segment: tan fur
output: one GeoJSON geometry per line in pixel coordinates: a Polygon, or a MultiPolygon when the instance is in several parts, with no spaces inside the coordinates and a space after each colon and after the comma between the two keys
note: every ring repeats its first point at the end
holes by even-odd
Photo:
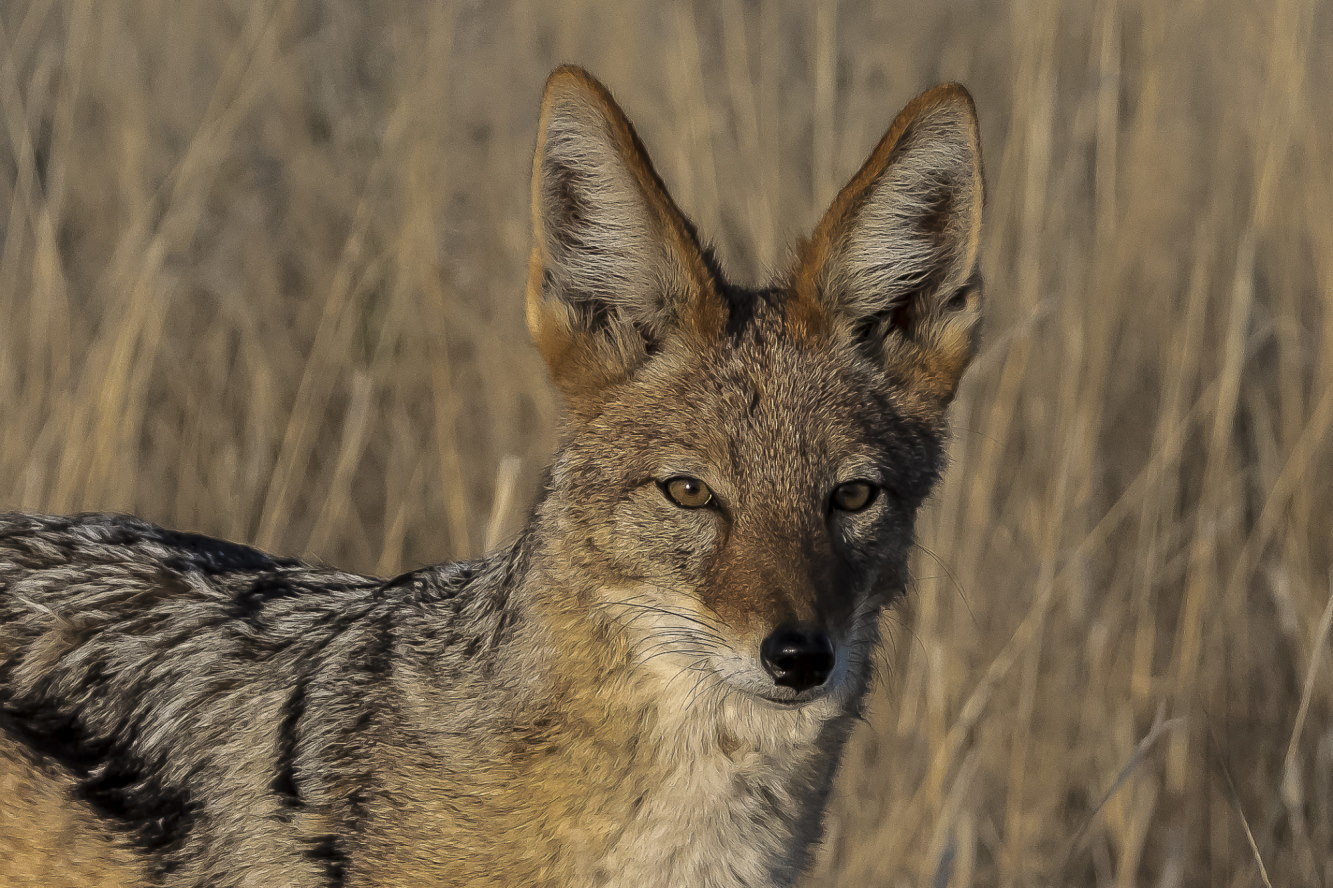
{"type": "Polygon", "coordinates": [[[139,888],[147,882],[144,870],[120,837],[72,797],[72,780],[34,761],[23,748],[0,734],[0,815],[0,885],[4,888],[139,888]]]}
{"type": "Polygon", "coordinates": [[[666,670],[644,676],[634,670],[630,648],[617,644],[618,657],[605,657],[611,627],[592,628],[570,608],[548,613],[544,630],[560,638],[557,671],[565,678],[547,691],[561,705],[548,721],[519,726],[513,736],[471,749],[467,794],[458,794],[459,775],[446,772],[432,755],[400,755],[384,780],[385,811],[368,838],[367,866],[356,870],[357,885],[487,888],[517,885],[585,886],[710,885],[720,859],[747,876],[747,884],[763,884],[768,859],[788,851],[758,833],[744,846],[720,840],[727,820],[743,831],[748,810],[735,810],[735,781],[783,781],[806,770],[822,754],[816,742],[823,721],[839,709],[833,699],[811,709],[782,712],[778,722],[744,701],[700,719],[686,706],[691,688],[666,670]]]}

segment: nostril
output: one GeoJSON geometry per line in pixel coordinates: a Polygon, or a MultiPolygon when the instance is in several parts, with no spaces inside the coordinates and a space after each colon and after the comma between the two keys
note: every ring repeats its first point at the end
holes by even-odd
{"type": "Polygon", "coordinates": [[[761,644],[761,662],[776,684],[792,688],[799,692],[822,685],[833,669],[835,656],[832,643],[827,634],[821,631],[803,627],[782,627],[768,636],[761,644]]]}

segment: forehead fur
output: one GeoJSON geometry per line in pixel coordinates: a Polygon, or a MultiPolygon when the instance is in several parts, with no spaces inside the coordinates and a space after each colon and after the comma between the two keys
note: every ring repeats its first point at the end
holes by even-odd
{"type": "MultiPolygon", "coordinates": [[[[723,334],[702,345],[695,338],[670,341],[632,377],[612,392],[591,426],[649,460],[676,457],[698,460],[701,468],[721,473],[728,481],[754,490],[804,489],[841,481],[840,471],[874,469],[890,487],[907,499],[922,499],[938,474],[943,428],[936,414],[918,415],[909,392],[892,381],[855,343],[830,336],[812,337],[790,315],[795,301],[781,287],[752,290],[723,286],[729,318],[723,334]]],[[[657,471],[660,466],[635,466],[639,471],[657,471]]]]}

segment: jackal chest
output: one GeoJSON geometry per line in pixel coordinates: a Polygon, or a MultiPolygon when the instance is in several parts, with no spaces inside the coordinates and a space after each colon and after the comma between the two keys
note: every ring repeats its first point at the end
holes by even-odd
{"type": "Polygon", "coordinates": [[[774,876],[789,870],[794,848],[803,847],[789,812],[800,809],[787,770],[754,754],[730,757],[720,752],[712,756],[683,758],[653,769],[620,771],[614,784],[586,771],[586,781],[565,772],[559,780],[527,780],[512,771],[508,780],[494,782],[483,772],[468,786],[439,784],[417,775],[411,787],[392,787],[394,797],[414,796],[425,804],[414,804],[409,817],[403,808],[382,812],[383,822],[371,825],[367,843],[358,848],[347,884],[470,886],[597,886],[607,888],[779,888],[790,883],[774,876]]]}
{"type": "Polygon", "coordinates": [[[793,796],[789,763],[772,761],[758,754],[738,752],[729,755],[719,751],[712,755],[682,758],[635,798],[630,817],[614,842],[592,860],[588,883],[613,888],[650,888],[687,885],[709,888],[748,888],[786,884],[774,877],[786,868],[796,837],[790,812],[800,803],[793,796]]]}

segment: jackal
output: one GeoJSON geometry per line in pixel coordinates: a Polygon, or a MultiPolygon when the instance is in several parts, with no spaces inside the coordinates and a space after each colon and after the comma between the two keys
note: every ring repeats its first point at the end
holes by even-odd
{"type": "Polygon", "coordinates": [[[792,885],[808,862],[843,745],[866,692],[882,609],[904,590],[916,512],[942,471],[946,408],[976,347],[982,297],[976,272],[983,184],[974,106],[961,85],[938,86],[909,103],[795,255],[791,269],[761,290],[731,285],[656,173],[631,125],[605,88],[580,68],[559,68],[548,79],[542,103],[531,190],[534,231],[526,298],[529,327],[568,409],[559,447],[531,516],[513,545],[476,561],[427,567],[387,580],[360,576],[116,515],[0,517],[0,883],[6,886],[604,886],[720,888],[792,885]]]}

